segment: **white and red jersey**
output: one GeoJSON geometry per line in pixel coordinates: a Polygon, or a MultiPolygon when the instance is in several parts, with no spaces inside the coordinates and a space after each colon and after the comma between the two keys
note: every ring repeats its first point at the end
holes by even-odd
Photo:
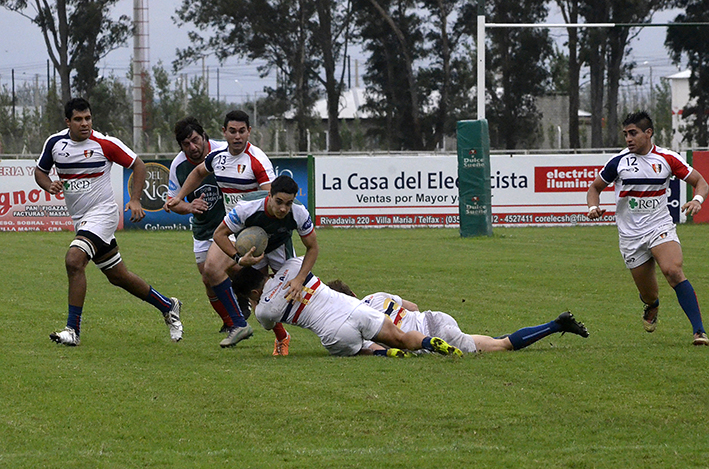
{"type": "Polygon", "coordinates": [[[63,187],[67,209],[75,222],[88,214],[97,215],[103,214],[114,215],[118,209],[111,183],[110,171],[114,162],[126,168],[130,168],[138,156],[118,139],[106,136],[96,131],[92,131],[91,135],[83,141],[71,140],[68,129],[48,137],[37,164],[37,169],[49,174],[54,165],[63,187]]]}
{"type": "Polygon", "coordinates": [[[227,213],[236,203],[240,199],[242,194],[258,190],[261,185],[272,182],[275,178],[275,174],[272,164],[264,152],[257,147],[247,142],[244,152],[238,155],[232,155],[227,148],[212,152],[205,158],[205,166],[208,171],[214,173],[217,182],[223,194],[225,209],[227,213]]]}
{"type": "Polygon", "coordinates": [[[693,170],[678,153],[654,145],[648,154],[642,155],[632,153],[627,149],[609,160],[600,173],[600,177],[608,184],[615,183],[616,213],[616,222],[620,236],[627,237],[639,237],[647,234],[658,226],[674,223],[667,207],[669,182],[672,176],[685,180],[693,170]]]}
{"type": "Polygon", "coordinates": [[[265,329],[272,329],[278,322],[296,325],[310,330],[317,334],[321,341],[329,339],[336,336],[337,332],[351,315],[353,310],[359,306],[359,299],[332,290],[317,277],[309,273],[303,287],[303,302],[286,301],[285,296],[288,290],[286,284],[299,273],[302,263],[302,257],[288,259],[274,276],[266,282],[265,286],[258,305],[255,309],[255,316],[265,329]]]}
{"type": "Polygon", "coordinates": [[[365,304],[389,316],[394,324],[404,332],[417,331],[427,335],[429,334],[425,314],[418,311],[410,311],[401,306],[403,302],[401,297],[397,295],[384,292],[378,292],[366,296],[360,302],[365,304]]]}

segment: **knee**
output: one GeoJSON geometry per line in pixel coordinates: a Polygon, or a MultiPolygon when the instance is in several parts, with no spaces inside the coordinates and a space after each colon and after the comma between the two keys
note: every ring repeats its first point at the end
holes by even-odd
{"type": "Polygon", "coordinates": [[[673,287],[678,284],[685,280],[685,277],[681,266],[674,266],[662,271],[669,284],[673,287]]]}
{"type": "Polygon", "coordinates": [[[66,255],[65,260],[65,265],[67,273],[70,276],[78,274],[84,272],[88,261],[86,254],[82,251],[78,249],[69,249],[66,255]]]}

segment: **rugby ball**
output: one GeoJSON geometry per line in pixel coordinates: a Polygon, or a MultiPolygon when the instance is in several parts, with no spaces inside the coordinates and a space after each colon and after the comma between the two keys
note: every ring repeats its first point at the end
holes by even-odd
{"type": "Polygon", "coordinates": [[[239,256],[243,256],[253,247],[255,247],[255,251],[251,254],[255,257],[260,256],[266,249],[268,242],[268,236],[263,228],[256,226],[252,226],[246,228],[239,232],[236,238],[235,246],[239,256]]]}

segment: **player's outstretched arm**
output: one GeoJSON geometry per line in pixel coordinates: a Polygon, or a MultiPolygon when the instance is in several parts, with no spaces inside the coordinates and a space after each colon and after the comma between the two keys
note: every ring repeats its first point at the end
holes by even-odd
{"type": "Polygon", "coordinates": [[[178,205],[180,201],[183,201],[187,195],[193,192],[198,188],[205,177],[210,174],[206,167],[204,161],[195,167],[195,168],[188,176],[177,195],[173,199],[168,199],[164,206],[165,211],[169,211],[174,210],[174,207],[178,205]]]}

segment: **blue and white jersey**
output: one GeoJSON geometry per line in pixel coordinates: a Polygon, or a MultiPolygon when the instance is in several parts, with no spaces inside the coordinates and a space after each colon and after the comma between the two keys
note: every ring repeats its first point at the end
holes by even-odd
{"type": "Polygon", "coordinates": [[[620,236],[635,238],[646,235],[659,226],[674,223],[667,207],[669,182],[672,176],[685,180],[693,170],[680,155],[670,150],[654,146],[648,154],[642,155],[632,153],[627,149],[609,160],[600,173],[600,177],[608,184],[615,184],[616,212],[616,222],[620,236]]]}
{"type": "Polygon", "coordinates": [[[111,183],[110,171],[114,162],[129,169],[138,156],[118,139],[106,136],[96,131],[92,131],[91,135],[83,141],[71,140],[68,129],[48,137],[37,164],[37,170],[49,173],[54,165],[62,184],[67,209],[75,223],[89,213],[96,215],[114,215],[118,209],[111,183]]]}
{"type": "Polygon", "coordinates": [[[223,195],[225,209],[227,213],[245,193],[256,191],[264,184],[271,183],[275,178],[275,173],[271,162],[263,151],[257,147],[248,142],[244,151],[238,155],[231,155],[227,147],[211,152],[205,159],[205,168],[214,175],[223,195]]]}

